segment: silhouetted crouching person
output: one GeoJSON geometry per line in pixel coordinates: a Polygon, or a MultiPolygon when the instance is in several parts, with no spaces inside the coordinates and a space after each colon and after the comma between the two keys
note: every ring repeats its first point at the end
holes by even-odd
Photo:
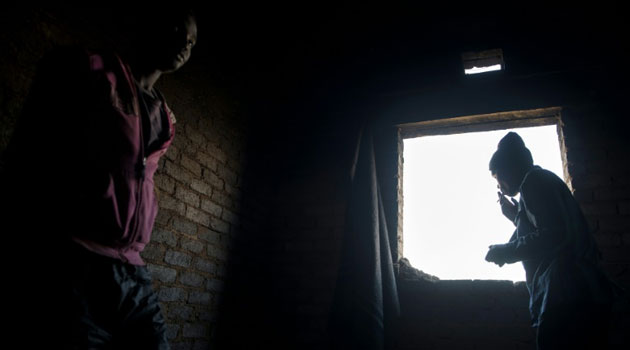
{"type": "Polygon", "coordinates": [[[518,134],[510,132],[500,141],[497,150],[490,160],[490,171],[497,181],[500,189],[499,196],[503,214],[515,224],[516,229],[508,244],[491,245],[485,260],[500,265],[522,261],[526,274],[526,282],[530,297],[530,309],[533,327],[537,327],[537,349],[602,349],[606,347],[612,291],[610,282],[599,267],[599,253],[582,211],[565,183],[553,173],[534,165],[531,154],[518,134]],[[508,200],[505,196],[514,196],[520,192],[520,202],[508,200]]]}
{"type": "Polygon", "coordinates": [[[10,220],[10,235],[17,238],[16,247],[30,251],[19,263],[20,302],[24,304],[23,314],[16,323],[28,333],[23,348],[31,348],[31,343],[42,342],[50,349],[168,349],[165,324],[151,280],[140,254],[150,239],[158,207],[154,191],[153,177],[160,159],[173,140],[175,120],[163,97],[154,85],[162,74],[175,71],[188,61],[197,36],[196,21],[190,12],[162,10],[142,13],[152,18],[142,21],[144,35],[132,54],[122,55],[112,52],[66,49],[58,50],[44,59],[7,154],[2,176],[3,185],[3,212],[10,220]]]}

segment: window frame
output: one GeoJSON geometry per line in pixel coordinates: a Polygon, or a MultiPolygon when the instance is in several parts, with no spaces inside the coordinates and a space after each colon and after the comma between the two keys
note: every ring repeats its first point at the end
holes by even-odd
{"type": "Polygon", "coordinates": [[[437,118],[418,122],[406,123],[396,125],[397,133],[397,156],[398,162],[396,191],[397,233],[396,262],[405,257],[402,255],[404,242],[403,231],[403,208],[404,204],[403,191],[403,169],[404,139],[435,135],[447,135],[518,128],[551,125],[556,124],[562,162],[564,179],[572,192],[570,177],[568,170],[567,152],[564,140],[562,113],[562,107],[549,107],[543,108],[462,116],[447,118],[437,118]]]}

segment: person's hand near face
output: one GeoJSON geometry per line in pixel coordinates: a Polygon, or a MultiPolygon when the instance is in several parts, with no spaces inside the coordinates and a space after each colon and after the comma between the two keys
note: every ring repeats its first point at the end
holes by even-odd
{"type": "Polygon", "coordinates": [[[504,216],[510,220],[510,221],[514,222],[518,211],[518,202],[513,198],[509,198],[501,192],[499,190],[498,195],[499,199],[498,201],[501,207],[501,210],[504,216]]]}

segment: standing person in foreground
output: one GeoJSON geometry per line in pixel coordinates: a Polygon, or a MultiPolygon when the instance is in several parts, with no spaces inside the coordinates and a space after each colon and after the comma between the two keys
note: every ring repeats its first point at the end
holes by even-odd
{"type": "Polygon", "coordinates": [[[503,214],[516,225],[516,229],[509,242],[490,246],[485,260],[500,265],[522,261],[526,274],[526,282],[530,297],[529,304],[533,326],[537,328],[537,346],[539,350],[556,349],[606,349],[612,291],[611,284],[599,266],[599,253],[582,211],[565,183],[553,173],[534,165],[531,154],[518,134],[511,132],[501,139],[490,163],[490,170],[500,189],[499,198],[503,214]],[[520,192],[519,202],[505,198],[516,196],[520,192]]]}
{"type": "Polygon", "coordinates": [[[128,35],[138,35],[139,41],[125,54],[111,50],[60,49],[43,59],[12,141],[8,148],[2,174],[3,213],[10,219],[11,236],[18,240],[18,247],[30,248],[29,257],[20,261],[20,297],[24,299],[24,319],[16,322],[30,336],[24,339],[27,343],[42,341],[51,349],[169,349],[164,319],[145,264],[140,255],[150,238],[158,207],[154,191],[153,177],[159,160],[173,140],[175,118],[155,85],[162,74],[176,71],[188,61],[197,36],[196,20],[191,11],[172,9],[144,10],[134,17],[136,30],[128,35]]]}

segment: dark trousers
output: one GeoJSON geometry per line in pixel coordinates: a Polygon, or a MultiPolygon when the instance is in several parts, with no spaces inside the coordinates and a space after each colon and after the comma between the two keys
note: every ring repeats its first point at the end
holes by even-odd
{"type": "Polygon", "coordinates": [[[59,318],[62,329],[56,334],[63,349],[170,349],[166,337],[166,328],[157,297],[151,286],[151,279],[146,267],[126,264],[118,260],[94,254],[78,246],[69,249],[63,260],[67,264],[64,269],[59,270],[58,280],[63,295],[59,296],[59,318]]]}
{"type": "Polygon", "coordinates": [[[537,350],[544,350],[577,349],[582,350],[602,350],[607,349],[608,341],[608,334],[610,315],[610,307],[605,305],[580,304],[552,308],[546,310],[542,320],[537,330],[537,350]]]}

